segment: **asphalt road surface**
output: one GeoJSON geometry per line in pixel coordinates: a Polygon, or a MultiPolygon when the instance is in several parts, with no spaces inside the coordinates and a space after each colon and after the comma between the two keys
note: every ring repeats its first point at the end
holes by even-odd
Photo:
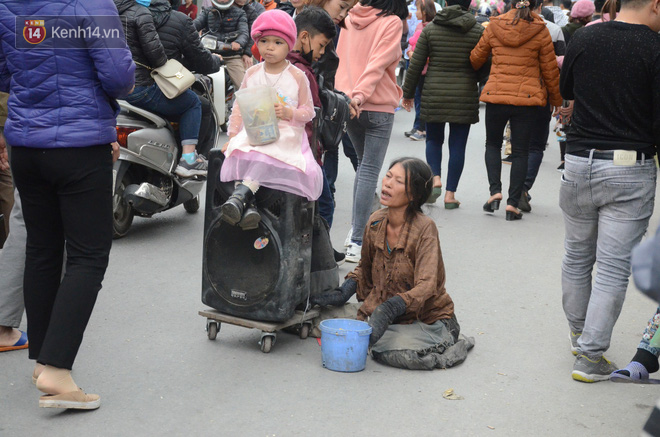
{"type": "MultiPolygon", "coordinates": [[[[239,436],[539,436],[578,435],[637,436],[659,396],[660,386],[609,383],[584,384],[573,381],[570,375],[574,360],[569,348],[568,329],[561,305],[560,266],[563,250],[563,218],[558,206],[559,148],[552,137],[537,182],[531,193],[533,211],[518,222],[505,222],[504,207],[492,216],[481,211],[489,193],[483,156],[486,130],[482,122],[471,129],[465,168],[456,198],[463,202],[458,210],[444,210],[442,200],[426,210],[438,225],[447,274],[447,289],[453,299],[463,334],[476,338],[476,345],[463,364],[449,370],[409,371],[388,368],[369,359],[365,371],[352,374],[332,372],[321,367],[321,350],[315,339],[301,340],[294,335],[280,334],[271,354],[263,354],[257,345],[261,332],[224,324],[216,341],[208,341],[198,310],[205,308],[201,301],[203,213],[188,214],[181,207],[148,219],[136,218],[128,236],[114,243],[106,278],[74,368],[74,379],[88,392],[101,394],[103,404],[98,411],[84,412],[37,408],[39,393],[30,381],[33,366],[25,350],[0,354],[0,436],[239,436]],[[445,400],[441,393],[450,388],[464,400],[445,400]]],[[[647,321],[658,306],[631,286],[607,356],[623,368],[633,355],[647,321]]],[[[341,157],[335,223],[331,233],[336,248],[341,248],[350,224],[350,199],[354,173],[347,158],[341,157]]],[[[409,141],[402,135],[412,125],[412,114],[397,112],[386,162],[404,155],[424,158],[425,143],[409,141]]],[[[503,167],[504,191],[508,189],[509,166],[503,167]]],[[[658,223],[657,213],[650,222],[653,233],[658,223]]],[[[346,263],[340,271],[346,273],[354,266],[346,263]]]]}

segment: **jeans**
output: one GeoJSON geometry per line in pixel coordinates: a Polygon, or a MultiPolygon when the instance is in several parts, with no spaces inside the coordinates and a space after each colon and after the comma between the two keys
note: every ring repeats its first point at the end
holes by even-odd
{"type": "Polygon", "coordinates": [[[510,121],[511,131],[512,163],[510,175],[510,183],[507,204],[517,208],[523,189],[525,178],[527,173],[529,144],[534,123],[537,107],[493,104],[488,103],[486,107],[486,144],[485,159],[491,196],[502,192],[501,173],[501,151],[503,140],[503,133],[508,121],[510,121]]]}
{"type": "Polygon", "coordinates": [[[413,127],[415,130],[422,131],[426,131],[425,124],[420,120],[421,102],[421,97],[424,84],[425,80],[425,75],[420,75],[417,87],[415,91],[414,100],[415,117],[413,127]]]}
{"type": "Polygon", "coordinates": [[[650,346],[651,340],[657,332],[657,331],[660,326],[660,307],[658,307],[653,317],[649,320],[647,325],[642,336],[638,349],[642,349],[647,351],[657,357],[660,357],[660,348],[650,346]]]}
{"type": "Polygon", "coordinates": [[[632,249],[641,239],[646,230],[653,211],[656,182],[656,166],[652,159],[639,160],[634,166],[615,166],[612,160],[585,158],[567,154],[560,189],[560,206],[563,211],[565,226],[565,253],[562,263],[562,281],[563,307],[571,331],[582,334],[578,341],[578,353],[597,359],[609,348],[612,331],[622,307],[631,272],[630,259],[632,249]],[[595,263],[598,268],[592,283],[592,271],[595,263]]]}
{"type": "Polygon", "coordinates": [[[528,167],[526,178],[524,184],[524,191],[527,192],[531,190],[539,171],[548,139],[550,130],[550,123],[552,116],[552,110],[549,104],[544,107],[537,107],[536,116],[529,144],[528,167]]]}
{"type": "MultiPolygon", "coordinates": [[[[446,190],[455,193],[464,167],[466,145],[471,125],[467,124],[449,123],[450,130],[448,143],[449,149],[449,157],[447,183],[446,190]]],[[[444,140],[445,123],[426,123],[426,159],[433,172],[434,176],[441,176],[442,151],[444,140]]]]}
{"type": "Polygon", "coordinates": [[[28,321],[29,345],[29,357],[40,363],[71,370],[83,338],[84,332],[92,312],[107,267],[112,240],[112,158],[110,144],[86,147],[52,149],[13,147],[11,162],[15,182],[20,195],[27,233],[27,240],[24,283],[24,295],[28,321]],[[66,243],[66,274],[61,278],[64,248],[66,243]]]}
{"type": "MultiPolygon", "coordinates": [[[[331,150],[325,152],[323,165],[329,185],[330,190],[334,199],[335,187],[335,183],[338,175],[339,149],[331,150]]],[[[358,160],[357,155],[348,134],[344,134],[342,141],[342,145],[344,154],[350,161],[355,171],[357,171],[358,160]]]]}
{"type": "Polygon", "coordinates": [[[325,219],[328,224],[328,227],[331,228],[333,219],[334,211],[334,203],[332,195],[328,181],[326,177],[325,171],[323,167],[321,168],[323,175],[323,183],[322,192],[318,200],[319,211],[319,215],[325,219]]]}
{"type": "Polygon", "coordinates": [[[0,294],[0,326],[18,328],[20,324],[24,310],[23,283],[25,260],[26,240],[27,236],[22,213],[20,198],[17,190],[14,190],[14,204],[10,216],[10,232],[3,249],[0,253],[0,294]]]}
{"type": "Polygon", "coordinates": [[[182,145],[196,145],[198,142],[202,113],[202,108],[200,100],[196,94],[190,89],[174,99],[168,99],[160,90],[156,84],[149,86],[136,86],[134,92],[126,97],[126,101],[133,105],[162,115],[169,120],[179,121],[179,133],[182,145]]]}
{"type": "Polygon", "coordinates": [[[372,201],[377,185],[379,176],[388,146],[394,121],[394,114],[382,112],[368,111],[363,111],[358,118],[351,119],[348,123],[348,132],[358,157],[358,166],[354,183],[353,194],[352,223],[352,233],[351,240],[356,243],[361,244],[366,225],[371,212],[372,201]]]}

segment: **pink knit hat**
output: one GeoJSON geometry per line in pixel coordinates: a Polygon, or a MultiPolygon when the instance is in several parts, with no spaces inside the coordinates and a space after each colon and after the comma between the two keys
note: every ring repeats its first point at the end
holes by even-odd
{"type": "Polygon", "coordinates": [[[585,18],[590,16],[594,14],[595,10],[595,6],[593,0],[579,0],[574,3],[571,9],[570,16],[573,18],[585,18]]]}
{"type": "Polygon", "coordinates": [[[261,38],[267,36],[274,36],[282,38],[288,45],[290,51],[294,47],[297,36],[297,29],[294,21],[290,15],[281,10],[275,9],[264,12],[258,16],[252,25],[251,36],[256,43],[261,38]]]}

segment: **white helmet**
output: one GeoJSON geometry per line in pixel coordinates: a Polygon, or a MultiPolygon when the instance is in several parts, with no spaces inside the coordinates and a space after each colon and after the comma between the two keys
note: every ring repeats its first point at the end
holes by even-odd
{"type": "Polygon", "coordinates": [[[213,0],[211,1],[215,8],[219,9],[220,10],[224,10],[228,9],[233,5],[234,1],[235,0],[213,0]]]}

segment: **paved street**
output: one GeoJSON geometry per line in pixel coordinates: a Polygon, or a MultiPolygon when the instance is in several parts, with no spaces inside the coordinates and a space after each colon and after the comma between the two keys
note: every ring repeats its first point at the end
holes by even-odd
{"type": "MultiPolygon", "coordinates": [[[[270,354],[262,354],[257,344],[260,332],[224,324],[215,342],[206,339],[205,320],[196,313],[205,306],[201,303],[201,282],[203,214],[188,215],[181,207],[149,219],[136,218],[129,235],[114,243],[107,275],[74,369],[74,378],[82,388],[103,398],[99,411],[85,412],[38,409],[38,392],[30,380],[33,366],[26,351],[0,353],[0,437],[46,435],[50,437],[67,436],[309,436],[541,436],[576,435],[637,436],[660,392],[660,386],[603,383],[585,384],[573,381],[570,376],[574,359],[570,352],[567,324],[561,307],[560,266],[563,249],[563,219],[558,205],[559,151],[556,141],[551,139],[537,182],[531,193],[533,211],[518,222],[505,222],[504,208],[490,216],[481,210],[489,194],[483,157],[485,137],[483,106],[480,123],[471,130],[464,173],[456,196],[462,203],[459,210],[444,210],[442,200],[427,210],[438,226],[447,274],[447,289],[454,301],[462,332],[477,341],[464,364],[448,370],[408,371],[386,367],[368,359],[366,370],[353,374],[335,373],[322,368],[319,343],[282,333],[270,354]],[[465,400],[445,400],[441,394],[450,387],[465,400]]],[[[632,358],[647,320],[655,311],[656,304],[639,293],[631,283],[607,356],[622,367],[632,358]]],[[[353,169],[342,155],[337,190],[337,207],[332,235],[336,248],[341,248],[349,227],[353,169]]],[[[412,114],[398,112],[384,168],[393,158],[406,155],[424,158],[425,144],[406,139],[402,134],[412,126],[412,114]]],[[[508,189],[509,166],[503,166],[504,190],[508,189]]],[[[659,221],[656,213],[649,227],[653,233],[659,221]]],[[[342,275],[355,265],[343,264],[342,275]]]]}

